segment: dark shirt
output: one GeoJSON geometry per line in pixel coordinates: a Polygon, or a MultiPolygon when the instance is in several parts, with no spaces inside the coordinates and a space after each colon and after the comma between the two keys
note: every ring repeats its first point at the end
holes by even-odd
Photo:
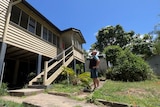
{"type": "Polygon", "coordinates": [[[97,57],[92,57],[94,58],[90,59],[89,68],[91,69],[95,66],[96,66],[98,58],[97,60],[97,57]]]}

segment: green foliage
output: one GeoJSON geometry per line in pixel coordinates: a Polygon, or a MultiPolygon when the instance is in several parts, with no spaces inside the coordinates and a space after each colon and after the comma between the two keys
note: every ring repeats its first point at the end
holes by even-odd
{"type": "Polygon", "coordinates": [[[70,93],[79,92],[82,87],[84,88],[85,87],[90,88],[90,84],[92,80],[90,77],[90,72],[85,72],[79,75],[74,79],[77,79],[77,84],[76,85],[74,84],[66,84],[66,81],[62,81],[61,83],[57,84],[53,84],[53,90],[60,92],[65,92],[70,93]]]}
{"type": "Polygon", "coordinates": [[[7,92],[8,87],[7,89],[7,84],[6,83],[2,83],[0,89],[0,96],[5,95],[9,94],[7,92]]]}
{"type": "Polygon", "coordinates": [[[36,78],[36,73],[34,72],[30,72],[27,77],[28,81],[31,81],[35,76],[36,78]]]}
{"type": "Polygon", "coordinates": [[[88,87],[90,83],[91,79],[90,76],[90,72],[86,72],[82,73],[77,76],[75,74],[74,70],[70,68],[66,67],[63,67],[63,72],[61,74],[65,76],[66,76],[69,81],[69,83],[73,84],[74,85],[78,85],[81,81],[82,84],[80,85],[87,86],[88,87]]]}
{"type": "Polygon", "coordinates": [[[154,45],[154,49],[153,50],[154,54],[160,55],[160,41],[157,41],[154,45]]]}
{"type": "Polygon", "coordinates": [[[23,104],[19,104],[14,102],[8,101],[6,101],[0,100],[0,107],[24,107],[23,104]]]}
{"type": "Polygon", "coordinates": [[[129,82],[115,81],[107,80],[107,81],[103,86],[103,87],[93,93],[93,97],[96,99],[102,99],[111,102],[118,102],[133,105],[133,107],[159,107],[160,97],[159,99],[160,93],[159,94],[160,86],[160,80],[149,80],[138,82],[129,82]]]}
{"type": "Polygon", "coordinates": [[[68,84],[71,83],[75,85],[75,83],[76,85],[78,81],[75,74],[74,70],[72,68],[66,67],[64,65],[63,70],[61,74],[65,76],[66,78],[67,76],[68,84]]]}
{"type": "MultiPolygon", "coordinates": [[[[151,56],[153,55],[153,36],[152,36],[148,34],[144,34],[143,36],[140,34],[136,34],[135,36],[134,31],[132,31],[126,32],[121,25],[118,25],[114,26],[108,26],[103,28],[98,31],[98,33],[96,37],[97,41],[93,44],[92,43],[92,48],[95,48],[101,52],[103,52],[104,48],[115,45],[119,46],[123,49],[128,48],[135,54],[143,56],[144,59],[146,59],[151,56]]],[[[154,49],[158,49],[157,47],[154,49]]],[[[157,52],[156,50],[155,52],[157,52]]]]}
{"type": "Polygon", "coordinates": [[[141,80],[151,79],[152,77],[153,72],[149,65],[140,57],[137,56],[133,54],[128,50],[126,49],[125,51],[118,56],[116,62],[116,66],[113,67],[112,72],[112,79],[116,80],[129,81],[143,81],[141,80]]]}
{"type": "Polygon", "coordinates": [[[90,83],[92,80],[90,77],[90,72],[85,72],[79,75],[78,76],[79,80],[81,81],[83,86],[88,87],[90,87],[90,83]]]}
{"type": "Polygon", "coordinates": [[[76,74],[78,75],[82,73],[83,71],[84,73],[84,67],[82,63],[80,64],[76,64],[76,74]]]}
{"type": "Polygon", "coordinates": [[[133,39],[133,40],[130,45],[130,48],[133,53],[138,55],[142,55],[144,59],[145,59],[153,55],[153,50],[152,52],[153,48],[152,37],[153,36],[146,34],[142,37],[139,35],[134,36],[133,39]]]}
{"type": "Polygon", "coordinates": [[[154,50],[153,48],[154,54],[160,55],[160,33],[156,38],[154,42],[154,50]]]}
{"type": "Polygon", "coordinates": [[[116,64],[116,60],[117,58],[122,52],[123,51],[122,48],[121,48],[118,46],[109,46],[105,48],[104,51],[104,52],[106,56],[106,60],[109,61],[110,61],[110,64],[111,62],[114,66],[116,64]]]}
{"type": "Polygon", "coordinates": [[[71,76],[74,76],[75,74],[74,70],[71,68],[67,67],[63,67],[63,70],[62,75],[67,75],[67,74],[71,76]]]}
{"type": "Polygon", "coordinates": [[[82,86],[79,86],[75,85],[77,86],[70,84],[69,85],[65,83],[60,83],[58,84],[53,84],[53,88],[50,90],[53,90],[59,92],[72,93],[81,91],[79,90],[82,89],[82,86]]]}
{"type": "Polygon", "coordinates": [[[114,26],[108,26],[99,30],[97,36],[96,35],[97,42],[96,42],[94,47],[96,47],[101,53],[106,46],[119,45],[121,47],[123,47],[130,43],[132,39],[132,37],[134,34],[134,32],[133,31],[127,32],[124,31],[122,26],[118,25],[114,26]]]}

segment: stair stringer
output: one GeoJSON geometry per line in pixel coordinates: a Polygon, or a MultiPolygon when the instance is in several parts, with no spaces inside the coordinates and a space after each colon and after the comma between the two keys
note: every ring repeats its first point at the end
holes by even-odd
{"type": "MultiPolygon", "coordinates": [[[[41,80],[43,81],[43,85],[42,83],[41,85],[46,86],[44,85],[50,85],[57,77],[62,71],[62,66],[68,66],[75,57],[73,56],[75,55],[70,56],[70,58],[63,62],[64,64],[59,67],[48,79],[47,76],[47,75],[50,70],[57,65],[66,58],[70,55],[73,54],[73,50],[69,50],[74,48],[72,47],[74,46],[71,46],[65,50],[54,58],[48,61],[46,61],[46,65],[47,64],[43,71],[34,78],[30,81],[29,80],[29,85],[27,86],[33,86],[35,82],[37,82],[41,77],[41,80]],[[52,64],[53,65],[48,66],[48,62],[49,64],[53,59],[57,58],[56,59],[61,55],[63,55],[63,57],[59,60],[58,60],[52,64]],[[66,55],[65,52],[66,52],[69,51],[66,55]]],[[[40,84],[38,84],[39,86],[40,84]]]]}
{"type": "Polygon", "coordinates": [[[59,69],[55,72],[45,81],[44,85],[49,85],[60,75],[63,70],[63,66],[67,66],[73,61],[74,57],[72,55],[59,69]]]}
{"type": "Polygon", "coordinates": [[[44,71],[43,71],[35,77],[30,81],[29,82],[29,87],[31,84],[32,86],[34,81],[35,83],[39,77],[40,78],[44,75],[44,71]]]}

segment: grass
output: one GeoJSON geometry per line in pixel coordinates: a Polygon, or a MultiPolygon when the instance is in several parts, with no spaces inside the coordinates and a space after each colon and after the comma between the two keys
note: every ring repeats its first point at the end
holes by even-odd
{"type": "Polygon", "coordinates": [[[24,107],[23,104],[21,104],[9,101],[5,101],[0,99],[0,107],[24,107]]]}
{"type": "Polygon", "coordinates": [[[66,84],[62,84],[64,83],[60,84],[54,84],[52,90],[53,91],[61,92],[70,93],[79,92],[83,87],[79,85],[74,85],[68,84],[70,85],[66,84]]]}
{"type": "MultiPolygon", "coordinates": [[[[93,98],[93,100],[98,99],[102,99],[107,101],[116,102],[125,103],[133,105],[133,107],[139,105],[137,106],[144,107],[160,107],[160,79],[156,79],[158,80],[143,81],[139,82],[127,82],[115,81],[107,80],[101,88],[94,91],[91,98],[93,98]]],[[[60,84],[54,84],[52,89],[48,91],[54,91],[68,93],[72,94],[76,92],[80,92],[84,87],[80,85],[70,85],[62,83],[60,84]]],[[[0,100],[0,106],[11,107],[23,107],[23,105],[21,104],[15,103],[13,102],[0,100]]],[[[78,98],[76,99],[76,96],[72,96],[73,98],[77,100],[78,98]]]]}
{"type": "Polygon", "coordinates": [[[109,101],[125,103],[130,104],[134,106],[139,105],[137,106],[144,107],[160,107],[160,80],[145,81],[139,82],[122,82],[112,81],[108,80],[101,89],[97,90],[94,92],[92,97],[95,99],[103,99],[109,101]]]}
{"type": "Polygon", "coordinates": [[[81,85],[74,85],[70,84],[58,83],[59,84],[55,84],[52,86],[54,87],[46,91],[54,91],[64,93],[66,93],[70,95],[70,99],[71,98],[75,100],[82,101],[86,99],[84,98],[80,98],[76,96],[75,95],[83,90],[84,87],[81,85]]]}
{"type": "MultiPolygon", "coordinates": [[[[126,103],[130,105],[144,107],[160,107],[160,79],[156,80],[147,81],[135,82],[127,82],[115,81],[107,80],[102,88],[99,89],[94,91],[91,98],[96,99],[101,99],[109,101],[114,102],[126,103]]],[[[82,86],[78,86],[63,84],[54,84],[52,91],[53,89],[53,91],[69,93],[79,92],[83,88],[82,86]]],[[[74,96],[75,98],[76,100],[76,96],[74,96]]]]}

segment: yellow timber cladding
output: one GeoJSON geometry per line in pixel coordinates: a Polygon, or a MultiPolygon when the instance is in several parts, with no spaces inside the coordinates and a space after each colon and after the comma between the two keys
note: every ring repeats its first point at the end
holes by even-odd
{"type": "Polygon", "coordinates": [[[56,47],[54,47],[51,45],[34,36],[29,33],[18,28],[13,25],[10,24],[8,29],[7,36],[5,41],[6,43],[20,48],[36,53],[49,57],[53,57],[56,56],[57,52],[56,47]]]}
{"type": "MultiPolygon", "coordinates": [[[[15,7],[19,9],[20,11],[18,23],[13,22],[12,19],[12,13],[10,21],[11,20],[8,26],[7,33],[6,37],[4,42],[10,45],[18,47],[22,49],[27,50],[31,52],[33,52],[41,55],[46,56],[51,58],[56,56],[57,54],[57,43],[55,44],[53,44],[43,38],[43,34],[45,33],[43,31],[44,27],[47,31],[48,34],[49,30],[51,32],[55,34],[56,34],[57,38],[59,36],[58,32],[54,32],[57,31],[51,26],[47,24],[44,20],[37,16],[34,12],[30,10],[25,6],[21,3],[20,3],[15,6],[12,7],[12,12],[15,7]],[[41,25],[41,31],[39,36],[34,33],[31,31],[28,30],[30,29],[29,27],[31,19],[34,21],[35,26],[32,27],[35,27],[37,23],[41,25]],[[24,27],[25,23],[23,22],[21,25],[23,13],[24,14],[28,16],[27,28],[24,27]]],[[[34,28],[35,30],[37,29],[35,28],[34,28]]],[[[13,20],[15,20],[14,18],[13,20]]]]}
{"type": "Polygon", "coordinates": [[[69,47],[69,46],[74,44],[81,52],[82,50],[81,44],[85,43],[84,42],[82,39],[82,41],[79,39],[74,39],[79,37],[80,36],[75,33],[77,35],[72,35],[71,37],[72,32],[70,32],[69,37],[70,38],[64,36],[67,36],[65,35],[55,26],[51,23],[43,16],[37,11],[30,6],[24,1],[20,2],[15,5],[11,5],[12,9],[13,10],[9,11],[9,0],[2,0],[0,6],[1,6],[0,11],[1,9],[0,20],[0,40],[4,39],[3,42],[8,44],[9,45],[17,47],[28,51],[42,55],[48,57],[52,58],[62,51],[63,46],[62,45],[64,41],[66,46],[65,48],[69,47]],[[4,34],[7,17],[8,16],[7,9],[9,12],[10,16],[10,20],[7,26],[7,29],[5,35],[5,39],[3,36],[4,34]],[[77,40],[80,41],[80,44],[76,44],[79,42],[76,42],[77,40]],[[71,43],[71,38],[74,42],[71,43]],[[39,27],[39,30],[36,29],[39,27]],[[66,42],[70,42],[69,44],[66,42]],[[50,37],[53,36],[52,38],[50,37]],[[68,39],[63,39],[66,38],[68,39]]]}
{"type": "Polygon", "coordinates": [[[2,41],[2,39],[4,31],[5,24],[6,18],[7,8],[8,10],[9,1],[7,0],[0,0],[0,41],[2,41]]]}

